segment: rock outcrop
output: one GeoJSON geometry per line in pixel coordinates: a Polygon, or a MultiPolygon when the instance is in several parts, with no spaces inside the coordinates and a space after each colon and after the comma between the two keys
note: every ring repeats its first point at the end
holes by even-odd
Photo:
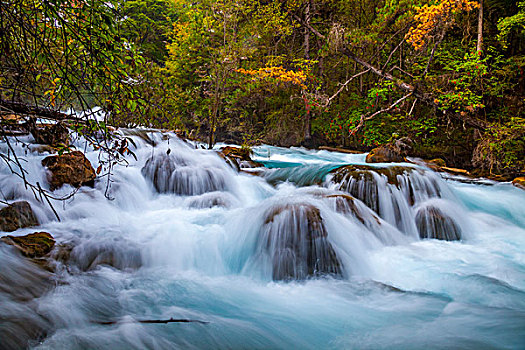
{"type": "Polygon", "coordinates": [[[40,258],[44,256],[50,252],[53,248],[55,244],[55,240],[53,239],[52,235],[46,232],[36,232],[23,236],[5,236],[1,238],[4,243],[15,246],[22,254],[28,257],[33,258],[40,258]]]}
{"type": "Polygon", "coordinates": [[[48,156],[42,160],[42,165],[48,169],[48,181],[52,190],[59,188],[65,184],[69,184],[75,187],[79,187],[83,185],[93,186],[96,175],[95,171],[89,161],[81,151],[74,151],[72,152],[60,155],[48,156]]]}
{"type": "Polygon", "coordinates": [[[20,202],[15,202],[6,207],[2,208],[0,211],[0,231],[10,232],[14,231],[20,228],[35,226],[40,225],[29,203],[25,201],[18,201],[20,202]]]}

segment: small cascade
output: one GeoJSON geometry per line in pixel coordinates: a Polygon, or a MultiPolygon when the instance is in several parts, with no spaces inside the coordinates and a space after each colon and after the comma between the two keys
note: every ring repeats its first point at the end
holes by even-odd
{"type": "Polygon", "coordinates": [[[186,201],[188,208],[201,209],[217,207],[228,208],[234,207],[237,201],[234,196],[226,192],[210,192],[197,196],[189,197],[186,201]]]}
{"type": "Polygon", "coordinates": [[[415,217],[415,220],[418,231],[421,238],[431,238],[450,241],[457,240],[461,240],[461,228],[452,217],[443,212],[441,209],[433,205],[426,205],[419,208],[415,217]]]}
{"type": "MultiPolygon", "coordinates": [[[[223,191],[227,189],[227,177],[225,165],[215,162],[205,163],[201,161],[195,160],[193,153],[197,153],[197,151],[185,150],[185,153],[179,152],[157,152],[147,160],[142,170],[142,174],[152,182],[156,190],[160,193],[174,193],[180,195],[198,195],[209,192],[218,191],[223,191]]],[[[221,160],[217,157],[216,162],[221,160]]]]}
{"type": "Polygon", "coordinates": [[[258,249],[270,260],[272,268],[272,276],[274,280],[304,279],[310,276],[316,276],[327,274],[339,276],[342,272],[342,268],[334,250],[328,239],[327,231],[318,208],[308,203],[288,203],[286,204],[278,204],[271,207],[264,213],[265,220],[259,234],[258,249]]]}
{"type": "Polygon", "coordinates": [[[383,244],[390,245],[400,244],[407,241],[407,237],[397,229],[381,218],[361,201],[346,193],[323,188],[317,188],[303,188],[297,192],[307,193],[320,199],[334,212],[341,214],[360,227],[362,232],[366,234],[371,234],[383,244]]]}
{"type": "MultiPolygon", "coordinates": [[[[68,197],[73,188],[67,185],[54,190],[54,196],[68,198],[63,201],[49,199],[60,218],[59,222],[46,201],[34,195],[4,162],[0,162],[0,199],[5,203],[28,202],[39,225],[0,231],[0,236],[25,236],[34,232],[49,232],[57,242],[44,258],[32,259],[21,254],[18,247],[0,242],[0,348],[76,349],[211,348],[421,348],[433,344],[437,348],[515,348],[522,343],[525,303],[523,250],[525,246],[525,192],[505,182],[490,186],[441,179],[437,173],[407,164],[364,164],[366,154],[355,155],[333,152],[260,146],[254,148],[255,160],[265,165],[250,174],[232,169],[214,150],[199,149],[170,132],[142,129],[117,131],[129,139],[135,157],[127,157],[128,166],[114,166],[110,177],[99,172],[94,187],[80,187],[73,197],[68,197]],[[162,324],[170,319],[203,321],[208,323],[191,322],[162,324]],[[414,337],[414,324],[422,327],[414,337]]],[[[20,143],[11,138],[13,150],[0,140],[0,152],[13,152],[21,158],[29,182],[46,184],[46,172],[41,161],[49,155],[32,151],[35,142],[29,134],[20,143]]],[[[95,149],[79,137],[71,141],[96,168],[107,163],[95,149]]]]}
{"type": "Polygon", "coordinates": [[[419,168],[404,166],[377,167],[366,165],[349,165],[341,167],[334,171],[328,182],[333,185],[339,190],[347,192],[364,203],[382,218],[410,236],[417,237],[417,229],[414,223],[414,213],[412,207],[431,198],[439,198],[443,196],[445,191],[447,198],[451,196],[439,182],[438,178],[432,174],[419,168]]]}

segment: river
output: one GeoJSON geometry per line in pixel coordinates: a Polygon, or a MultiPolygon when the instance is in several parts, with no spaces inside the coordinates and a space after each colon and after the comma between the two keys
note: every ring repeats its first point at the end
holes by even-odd
{"type": "MultiPolygon", "coordinates": [[[[146,139],[134,135],[136,160],[128,156],[129,166],[116,166],[106,198],[106,177],[98,178],[94,188],[82,187],[72,199],[53,203],[62,221],[58,222],[48,205],[37,201],[4,164],[0,165],[0,185],[4,198],[29,201],[42,225],[36,230],[50,232],[61,247],[69,247],[69,256],[57,262],[55,273],[46,272],[27,261],[10,246],[0,244],[0,333],[11,337],[10,343],[0,337],[0,348],[9,348],[33,328],[41,331],[42,338],[29,340],[32,349],[279,349],[525,349],[525,192],[507,183],[475,181],[438,173],[414,164],[378,164],[379,172],[368,169],[367,184],[342,176],[337,180],[333,170],[345,165],[364,166],[366,155],[265,146],[254,147],[254,159],[267,166],[256,175],[234,170],[213,151],[207,151],[167,133],[149,132],[146,139]],[[421,216],[435,210],[447,217],[445,230],[457,232],[461,240],[420,239],[421,216]],[[155,324],[135,322],[139,320],[164,320],[172,318],[197,320],[205,322],[155,324]],[[397,165],[393,178],[380,174],[397,165]]],[[[24,159],[29,181],[45,184],[45,169],[39,164],[45,155],[29,152],[19,143],[14,150],[24,159]]],[[[79,139],[75,142],[97,169],[100,154],[79,139]]],[[[11,233],[17,236],[35,232],[34,228],[24,228],[11,233]]],[[[56,195],[66,195],[73,188],[66,186],[55,191],[56,195]]]]}

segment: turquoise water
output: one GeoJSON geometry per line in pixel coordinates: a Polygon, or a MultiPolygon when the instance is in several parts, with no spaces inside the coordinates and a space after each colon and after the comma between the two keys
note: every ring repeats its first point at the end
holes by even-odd
{"type": "MultiPolygon", "coordinates": [[[[18,299],[19,292],[0,289],[0,332],[9,328],[16,314],[27,324],[37,324],[47,332],[44,337],[30,346],[37,349],[421,349],[524,349],[525,335],[525,192],[508,184],[468,184],[448,179],[428,170],[418,179],[436,181],[442,194],[440,198],[416,195],[416,203],[401,210],[400,215],[412,220],[418,208],[431,204],[450,212],[464,232],[462,241],[420,240],[408,226],[397,226],[387,211],[377,218],[378,224],[364,225],[354,218],[337,212],[320,194],[340,193],[330,180],[330,171],[343,164],[364,164],[365,155],[262,146],[254,149],[254,158],[270,167],[260,176],[234,172],[213,151],[197,150],[171,136],[168,141],[159,134],[152,134],[155,147],[137,138],[137,161],[131,159],[128,167],[115,167],[109,201],[104,195],[107,183],[101,178],[94,188],[82,188],[73,199],[55,205],[63,221],[58,222],[48,207],[38,202],[2,164],[0,175],[1,191],[31,202],[42,224],[37,230],[51,232],[59,243],[74,246],[72,263],[60,266],[52,278],[54,282],[29,303],[18,299]],[[311,205],[319,210],[331,244],[344,267],[341,276],[322,276],[299,281],[273,281],[268,261],[258,258],[260,229],[265,225],[265,212],[280,205],[297,205],[311,205]],[[213,191],[200,194],[157,193],[152,182],[140,172],[149,157],[164,154],[168,148],[179,161],[178,181],[189,181],[188,189],[208,188],[213,191]],[[210,322],[205,324],[192,323],[144,324],[136,320],[186,318],[210,322]],[[113,267],[97,259],[105,252],[111,252],[113,267]],[[208,171],[214,174],[213,178],[202,179],[208,171]],[[114,321],[110,326],[99,323],[114,321]]],[[[32,281],[30,266],[10,248],[2,247],[0,251],[0,283],[32,281]],[[8,272],[5,266],[17,267],[8,272]]],[[[44,155],[27,153],[19,144],[16,149],[27,161],[30,180],[45,183],[45,170],[38,164],[44,155]]],[[[400,195],[401,191],[384,182],[379,193],[386,197],[400,195]]],[[[96,169],[99,155],[88,148],[87,156],[96,169]]],[[[366,221],[377,216],[358,202],[366,221]]],[[[15,231],[15,236],[35,232],[34,228],[15,231]]],[[[55,194],[66,194],[72,188],[61,188],[55,194]]]]}

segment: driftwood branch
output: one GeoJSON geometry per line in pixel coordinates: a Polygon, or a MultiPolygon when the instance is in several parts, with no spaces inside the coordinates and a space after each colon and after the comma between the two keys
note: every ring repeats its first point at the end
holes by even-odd
{"type": "Polygon", "coordinates": [[[134,322],[146,324],[158,324],[179,323],[192,323],[207,324],[210,322],[206,321],[197,320],[189,319],[179,319],[169,318],[171,319],[163,320],[154,319],[152,320],[140,320],[118,321],[94,322],[101,325],[111,325],[121,323],[134,323],[134,322]]]}

